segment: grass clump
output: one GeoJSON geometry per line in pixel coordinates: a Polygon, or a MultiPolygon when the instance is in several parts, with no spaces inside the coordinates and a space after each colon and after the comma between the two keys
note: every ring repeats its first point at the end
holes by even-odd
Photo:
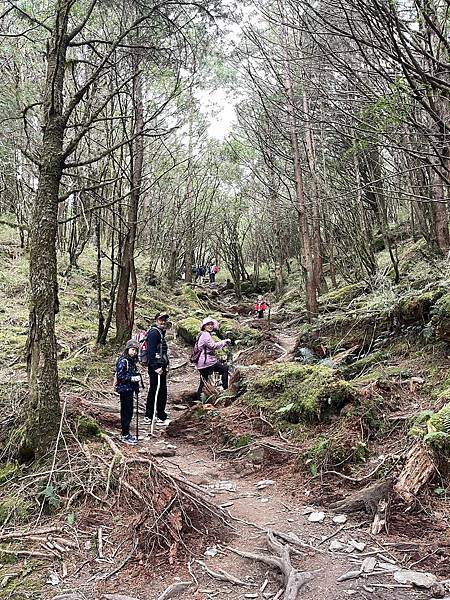
{"type": "Polygon", "coordinates": [[[0,485],[4,484],[7,481],[13,477],[19,469],[19,465],[15,463],[6,463],[4,466],[0,467],[0,485]]]}
{"type": "Polygon", "coordinates": [[[353,392],[349,383],[337,378],[334,369],[320,365],[299,365],[295,363],[274,366],[266,376],[251,383],[242,400],[250,405],[269,410],[278,421],[282,420],[295,424],[303,420],[309,422],[318,422],[337,412],[347,403],[353,399],[353,392]]]}

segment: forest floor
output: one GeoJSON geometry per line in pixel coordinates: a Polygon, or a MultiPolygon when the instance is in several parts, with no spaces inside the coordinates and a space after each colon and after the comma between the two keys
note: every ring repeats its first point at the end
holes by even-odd
{"type": "MultiPolygon", "coordinates": [[[[338,367],[324,367],[357,391],[357,399],[331,418],[305,425],[279,418],[276,403],[266,409],[240,400],[197,406],[192,403],[199,377],[189,362],[190,347],[169,332],[172,367],[169,377],[169,403],[172,423],[151,438],[143,421],[144,394],[140,398],[139,443],[135,448],[119,444],[119,403],[112,389],[112,371],[118,348],[93,349],[97,328],[92,258],[61,282],[61,310],[57,325],[59,370],[64,411],[56,451],[39,462],[18,465],[4,450],[0,467],[0,600],[166,600],[173,598],[200,600],[249,598],[287,600],[280,570],[266,561],[281,547],[289,549],[293,569],[305,582],[297,597],[308,599],[450,597],[449,589],[419,589],[402,579],[401,569],[433,574],[440,581],[449,579],[450,545],[450,503],[446,473],[437,473],[411,507],[398,501],[391,504],[387,531],[371,535],[372,513],[331,510],[332,504],[393,473],[412,443],[408,432],[422,414],[440,410],[448,397],[448,345],[428,340],[429,292],[407,290],[408,311],[414,309],[414,321],[392,327],[394,291],[361,292],[361,298],[352,299],[355,286],[345,286],[323,303],[321,316],[300,341],[305,325],[297,284],[292,283],[285,302],[273,307],[271,324],[250,317],[253,297],[249,295],[241,312],[233,293],[204,286],[166,291],[153,288],[139,299],[137,322],[142,329],[160,307],[168,307],[178,324],[189,315],[213,314],[247,328],[250,343],[234,347],[234,368],[241,372],[245,387],[278,365],[299,368],[299,345],[315,351],[317,375],[322,374],[321,358],[338,367]],[[342,443],[345,453],[361,440],[368,453],[361,459],[341,462],[332,444],[315,464],[307,464],[313,448],[324,450],[323,440],[342,443]],[[257,341],[249,334],[263,330],[257,341]],[[252,553],[251,559],[236,552],[252,553]],[[353,294],[341,299],[340,292],[353,294]]],[[[26,366],[23,361],[28,316],[26,303],[27,263],[25,254],[6,248],[0,293],[0,348],[7,358],[0,367],[2,402],[1,436],[20,425],[20,406],[26,397],[26,366]]],[[[433,280],[427,271],[425,282],[433,280]]],[[[440,283],[444,293],[449,285],[440,283]]]]}
{"type": "MultiPolygon", "coordinates": [[[[266,542],[268,530],[285,533],[299,543],[291,545],[293,567],[309,575],[299,597],[307,599],[328,598],[337,600],[353,596],[357,598],[430,598],[430,593],[396,581],[393,574],[396,570],[407,568],[429,553],[419,540],[411,538],[407,529],[397,531],[396,535],[372,536],[368,531],[371,517],[347,518],[343,525],[332,521],[339,514],[311,500],[311,479],[302,475],[295,466],[295,445],[274,433],[269,435],[260,432],[244,406],[215,407],[213,416],[203,430],[201,421],[189,421],[190,409],[181,410],[186,397],[193,393],[198,383],[196,371],[188,365],[172,371],[169,382],[169,409],[173,420],[169,428],[157,428],[156,437],[148,437],[149,427],[141,425],[139,446],[122,449],[126,457],[138,456],[152,459],[166,471],[200,486],[228,518],[229,524],[205,543],[201,539],[175,557],[170,567],[164,558],[154,560],[148,565],[133,560],[105,581],[105,564],[91,559],[64,579],[62,587],[45,597],[72,600],[95,598],[125,600],[124,595],[139,600],[164,598],[163,591],[178,581],[191,582],[186,590],[172,597],[200,600],[257,598],[261,599],[282,598],[283,584],[278,570],[254,559],[240,557],[232,549],[269,556],[266,542]],[[251,455],[223,446],[224,429],[234,438],[251,433],[253,448],[251,455]],[[313,511],[324,512],[323,522],[310,522],[307,517],[313,511]],[[343,581],[338,580],[350,571],[353,577],[343,581]],[[170,456],[157,457],[167,449],[170,456]],[[264,448],[269,459],[264,459],[264,448]],[[221,573],[226,580],[219,580],[221,573]],[[178,419],[182,428],[176,426],[178,419]]],[[[288,351],[292,350],[295,338],[284,331],[276,341],[288,351]]],[[[182,363],[188,352],[177,346],[177,362],[182,363]]],[[[117,411],[117,399],[112,396],[109,404],[112,411],[117,411]]],[[[117,439],[117,430],[110,429],[108,433],[117,439]]],[[[111,545],[110,556],[116,550],[111,545]]]]}

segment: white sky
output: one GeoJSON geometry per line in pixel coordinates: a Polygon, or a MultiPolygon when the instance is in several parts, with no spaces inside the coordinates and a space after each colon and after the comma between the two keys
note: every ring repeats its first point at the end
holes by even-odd
{"type": "MultiPolygon", "coordinates": [[[[206,115],[210,124],[208,130],[208,135],[213,138],[224,140],[231,131],[236,118],[236,106],[241,99],[238,94],[230,94],[230,90],[220,87],[214,90],[197,90],[196,95],[200,102],[202,112],[206,115]]],[[[226,33],[222,42],[230,48],[239,41],[242,31],[241,25],[250,19],[254,18],[254,8],[251,6],[240,6],[240,14],[239,23],[228,23],[226,33]]]]}

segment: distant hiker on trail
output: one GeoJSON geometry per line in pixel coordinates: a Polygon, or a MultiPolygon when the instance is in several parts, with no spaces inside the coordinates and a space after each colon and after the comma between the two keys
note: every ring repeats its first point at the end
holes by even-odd
{"type": "Polygon", "coordinates": [[[165,313],[158,313],[155,317],[155,324],[147,331],[148,357],[149,389],[146,406],[146,412],[144,420],[145,424],[151,424],[154,418],[156,419],[156,425],[168,425],[170,422],[166,411],[167,393],[167,372],[169,364],[168,353],[168,347],[165,338],[169,315],[165,313]],[[157,393],[156,404],[155,408],[155,397],[157,393]]]}
{"type": "Polygon", "coordinates": [[[211,261],[208,266],[208,272],[210,283],[214,283],[215,281],[216,274],[218,273],[219,269],[215,262],[211,261]]]}
{"type": "Polygon", "coordinates": [[[257,314],[259,319],[264,317],[264,313],[267,308],[267,303],[264,301],[262,296],[260,295],[257,300],[255,304],[255,311],[257,314]]]}
{"type": "Polygon", "coordinates": [[[229,338],[216,343],[211,335],[213,331],[219,329],[219,325],[217,321],[211,317],[206,317],[202,322],[200,332],[195,343],[192,359],[195,363],[200,375],[200,381],[198,391],[198,399],[201,400],[202,391],[205,383],[213,372],[218,372],[221,376],[223,389],[228,389],[228,365],[221,363],[215,355],[215,351],[221,349],[232,342],[229,338]]]}
{"type": "Polygon", "coordinates": [[[133,414],[134,393],[139,393],[139,383],[141,379],[137,369],[137,360],[139,348],[139,343],[135,340],[129,340],[126,345],[122,355],[118,360],[116,365],[115,388],[120,396],[121,434],[120,438],[122,442],[132,445],[137,444],[137,438],[130,434],[130,425],[133,414]]]}
{"type": "Polygon", "coordinates": [[[206,269],[204,265],[197,265],[196,270],[196,272],[195,281],[200,280],[200,283],[204,282],[203,281],[203,277],[204,277],[206,273],[206,269]]]}

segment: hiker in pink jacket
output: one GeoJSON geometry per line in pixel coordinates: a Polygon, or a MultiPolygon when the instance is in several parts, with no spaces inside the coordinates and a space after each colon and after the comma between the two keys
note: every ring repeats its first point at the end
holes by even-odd
{"type": "Polygon", "coordinates": [[[215,342],[211,335],[213,331],[218,329],[219,325],[217,321],[210,317],[206,317],[202,322],[201,329],[196,341],[196,345],[200,353],[196,365],[200,375],[200,382],[198,390],[198,399],[201,400],[201,396],[203,389],[205,383],[213,372],[220,373],[222,382],[223,389],[228,389],[228,365],[221,363],[215,355],[215,351],[221,349],[232,341],[229,338],[218,342],[215,342]]]}

